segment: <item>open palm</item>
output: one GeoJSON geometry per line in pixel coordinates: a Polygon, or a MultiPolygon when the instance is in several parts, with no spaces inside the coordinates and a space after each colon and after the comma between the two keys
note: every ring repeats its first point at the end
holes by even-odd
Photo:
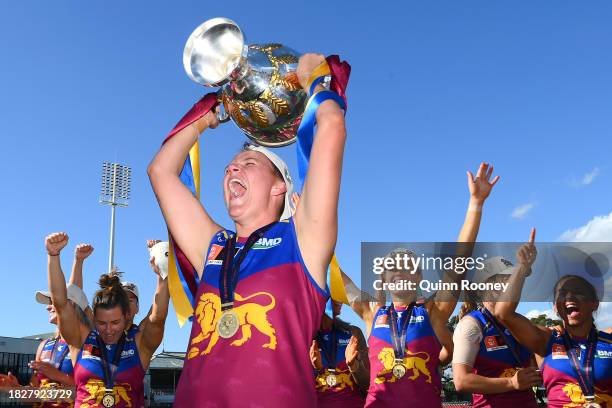
{"type": "Polygon", "coordinates": [[[481,163],[475,177],[470,171],[467,172],[468,178],[468,185],[471,197],[471,198],[483,203],[490,194],[495,184],[499,181],[500,177],[496,175],[491,181],[491,177],[493,172],[493,166],[486,163],[481,163]]]}

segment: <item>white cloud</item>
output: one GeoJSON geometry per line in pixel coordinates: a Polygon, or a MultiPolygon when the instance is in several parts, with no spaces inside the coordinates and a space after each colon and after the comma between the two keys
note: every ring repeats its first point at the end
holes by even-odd
{"type": "Polygon", "coordinates": [[[612,242],[612,211],[610,214],[601,216],[596,216],[583,226],[573,229],[568,230],[562,233],[558,240],[566,242],[612,242]]]}
{"type": "Polygon", "coordinates": [[[512,217],[517,219],[521,219],[525,217],[529,211],[533,209],[535,207],[535,203],[527,203],[517,207],[512,211],[511,216],[512,217]]]}
{"type": "Polygon", "coordinates": [[[585,186],[591,184],[597,176],[599,176],[601,172],[599,168],[595,167],[592,171],[584,175],[582,179],[581,180],[581,184],[585,186]]]}

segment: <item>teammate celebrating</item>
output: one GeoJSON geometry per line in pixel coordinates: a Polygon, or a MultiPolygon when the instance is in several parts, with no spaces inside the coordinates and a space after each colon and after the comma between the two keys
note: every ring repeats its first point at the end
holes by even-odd
{"type": "Polygon", "coordinates": [[[77,390],[75,405],[83,407],[141,407],[144,403],[144,392],[143,379],[153,353],[161,342],[168,308],[169,296],[167,282],[158,276],[157,286],[151,314],[142,322],[138,331],[133,336],[131,330],[128,334],[129,301],[118,274],[114,273],[102,275],[99,282],[100,288],[94,296],[93,309],[95,329],[91,331],[77,324],[78,319],[73,308],[69,307],[66,288],[60,262],[60,253],[69,240],[65,233],[54,233],[47,237],[45,243],[48,254],[48,276],[52,302],[56,310],[59,331],[68,344],[74,368],[74,379],[77,390]]]}
{"type": "Polygon", "coordinates": [[[332,300],[332,310],[333,318],[324,313],[320,329],[312,343],[310,351],[310,357],[315,373],[315,387],[317,391],[317,407],[331,407],[362,408],[365,402],[365,397],[369,384],[369,363],[367,359],[367,347],[365,339],[361,331],[358,327],[350,325],[337,317],[340,313],[342,304],[332,300]]]}
{"type": "Polygon", "coordinates": [[[528,245],[522,246],[517,253],[519,267],[510,278],[506,301],[497,302],[495,306],[495,317],[510,330],[512,334],[520,343],[543,359],[541,370],[547,394],[548,407],[559,408],[582,406],[594,408],[612,406],[612,357],[612,335],[602,331],[598,331],[594,323],[594,312],[598,309],[599,303],[596,289],[584,278],[574,275],[565,275],[558,280],[554,287],[554,309],[563,322],[563,332],[553,331],[534,324],[527,318],[516,312],[521,291],[525,280],[537,255],[535,244],[535,231],[532,232],[528,245]]]}
{"type": "MultiPolygon", "coordinates": [[[[495,302],[501,294],[501,289],[499,292],[489,291],[472,294],[472,301],[465,302],[460,313],[460,320],[453,334],[454,347],[453,362],[453,380],[457,391],[473,393],[473,408],[489,407],[500,408],[520,406],[526,408],[534,408],[538,407],[532,387],[541,384],[541,377],[535,367],[531,366],[532,354],[528,349],[521,345],[493,315],[495,308],[495,302]]],[[[516,268],[508,261],[500,257],[485,260],[485,268],[474,277],[479,282],[495,282],[506,281],[516,268]]],[[[464,296],[471,296],[467,292],[464,296]]]]}
{"type": "MultiPolygon", "coordinates": [[[[391,407],[411,400],[420,407],[441,407],[441,383],[438,367],[441,358],[447,358],[452,352],[453,346],[448,335],[447,322],[456,305],[459,293],[455,291],[439,291],[427,300],[417,302],[417,291],[391,290],[391,304],[387,305],[383,299],[375,299],[357,289],[348,276],[342,273],[349,303],[355,312],[364,320],[369,337],[370,385],[365,407],[391,407]]],[[[468,185],[470,192],[470,201],[464,223],[458,238],[458,243],[473,243],[476,239],[480,224],[483,206],[499,177],[491,179],[493,168],[482,162],[475,177],[468,171],[468,185]]],[[[411,271],[386,269],[382,274],[383,281],[387,283],[402,281],[421,281],[421,270],[411,271]]],[[[400,249],[389,253],[386,258],[407,255],[410,260],[415,254],[408,250],[400,249]]],[[[470,256],[471,245],[460,245],[459,256],[470,256]]],[[[446,280],[455,280],[454,274],[447,274],[446,280]]]]}

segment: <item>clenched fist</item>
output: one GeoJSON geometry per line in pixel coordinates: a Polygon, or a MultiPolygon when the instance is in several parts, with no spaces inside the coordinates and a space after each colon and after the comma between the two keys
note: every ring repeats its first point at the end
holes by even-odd
{"type": "Polygon", "coordinates": [[[48,235],[45,239],[45,246],[47,251],[50,256],[58,256],[60,252],[67,244],[69,239],[67,234],[63,232],[58,232],[48,235]]]}
{"type": "Polygon", "coordinates": [[[81,243],[76,246],[75,251],[75,257],[77,261],[82,261],[84,260],[91,255],[94,250],[93,246],[89,244],[81,243]]]}
{"type": "Polygon", "coordinates": [[[303,89],[307,92],[309,92],[308,86],[308,82],[315,68],[325,62],[325,57],[321,54],[308,53],[301,56],[298,63],[297,72],[298,80],[303,89]]]}

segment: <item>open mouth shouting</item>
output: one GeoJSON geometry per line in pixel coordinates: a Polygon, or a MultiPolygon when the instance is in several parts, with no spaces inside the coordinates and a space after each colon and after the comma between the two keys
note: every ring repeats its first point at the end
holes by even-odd
{"type": "Polygon", "coordinates": [[[577,304],[576,304],[572,302],[566,302],[564,306],[566,315],[569,319],[576,320],[580,318],[581,314],[580,309],[577,304]]]}
{"type": "Polygon", "coordinates": [[[230,194],[230,200],[242,197],[246,193],[247,189],[246,183],[242,180],[238,178],[233,177],[228,180],[228,187],[230,194]]]}

